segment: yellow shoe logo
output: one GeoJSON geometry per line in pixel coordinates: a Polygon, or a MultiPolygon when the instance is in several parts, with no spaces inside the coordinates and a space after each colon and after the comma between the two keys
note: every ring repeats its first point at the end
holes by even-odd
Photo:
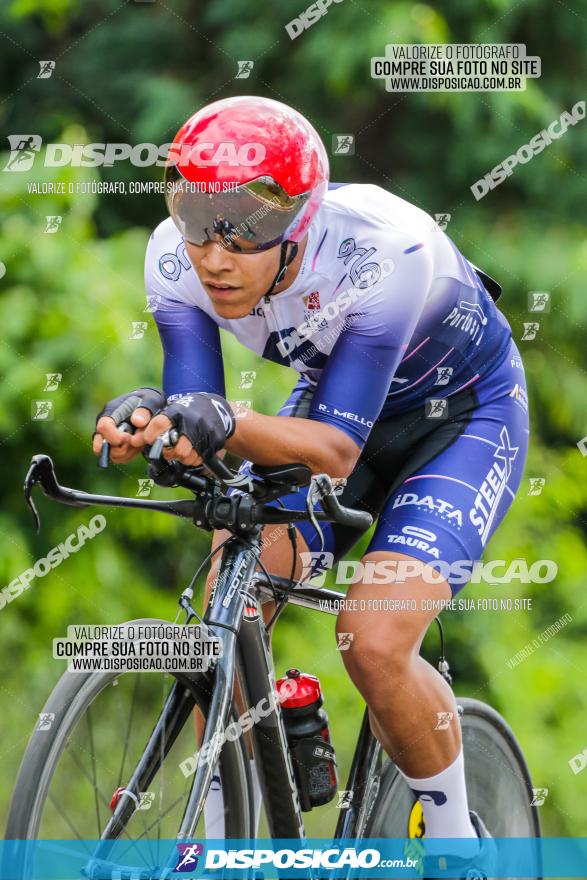
{"type": "Polygon", "coordinates": [[[422,807],[418,799],[414,804],[410,812],[408,823],[408,838],[423,838],[425,835],[425,825],[422,807]]]}

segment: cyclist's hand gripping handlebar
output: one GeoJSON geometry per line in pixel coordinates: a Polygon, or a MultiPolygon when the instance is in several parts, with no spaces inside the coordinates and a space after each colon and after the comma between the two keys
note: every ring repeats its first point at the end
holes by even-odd
{"type": "MultiPolygon", "coordinates": [[[[176,428],[171,427],[156,439],[149,450],[147,457],[150,461],[155,462],[160,459],[163,448],[171,448],[175,446],[179,439],[179,433],[176,428]]],[[[206,459],[203,465],[210,473],[222,482],[229,485],[235,476],[234,472],[215,455],[206,459]]]]}
{"type": "MultiPolygon", "coordinates": [[[[120,404],[110,415],[110,416],[117,426],[120,432],[134,433],[135,427],[128,421],[136,408],[141,405],[141,397],[132,395],[120,404]]],[[[107,468],[109,463],[110,447],[110,443],[104,439],[98,461],[98,467],[103,468],[107,468]]]]}

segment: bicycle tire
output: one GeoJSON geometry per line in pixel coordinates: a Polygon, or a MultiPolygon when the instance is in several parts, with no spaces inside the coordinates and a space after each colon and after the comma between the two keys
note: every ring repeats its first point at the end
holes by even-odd
{"type": "MultiPolygon", "coordinates": [[[[480,701],[468,698],[457,698],[462,732],[469,807],[480,815],[494,837],[541,837],[541,830],[538,810],[532,803],[533,789],[531,775],[521,748],[512,730],[505,720],[495,709],[480,701]],[[503,780],[507,780],[509,787],[508,794],[500,793],[503,780]],[[490,761],[494,765],[492,774],[481,772],[486,770],[490,761]],[[502,773],[495,772],[495,760],[499,760],[502,773]],[[505,803],[513,806],[511,811],[504,809],[505,803]]],[[[367,816],[362,836],[368,838],[423,837],[422,833],[416,833],[409,826],[413,808],[417,803],[412,792],[392,761],[388,759],[383,767],[377,794],[367,816]]],[[[536,879],[540,880],[541,871],[537,866],[536,879]]]]}
{"type": "MultiPolygon", "coordinates": [[[[36,840],[51,780],[73,730],[95,698],[116,679],[128,673],[112,672],[80,673],[65,672],[56,684],[43,709],[44,713],[53,713],[58,721],[48,732],[35,729],[25,750],[12,796],[5,835],[6,840],[36,840]]],[[[224,835],[228,838],[244,838],[253,836],[253,808],[251,795],[249,763],[243,737],[225,742],[220,756],[219,769],[224,793],[226,826],[224,835]]],[[[204,673],[188,678],[171,672],[166,673],[187,686],[198,708],[205,714],[210,701],[210,690],[204,673]]],[[[148,618],[128,622],[134,625],[169,625],[169,621],[148,618]]]]}

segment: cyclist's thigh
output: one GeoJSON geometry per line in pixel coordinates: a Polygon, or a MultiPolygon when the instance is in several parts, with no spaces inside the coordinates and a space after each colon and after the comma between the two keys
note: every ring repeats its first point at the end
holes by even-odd
{"type": "Polygon", "coordinates": [[[524,373],[514,343],[505,361],[475,388],[475,404],[469,411],[459,414],[461,429],[451,442],[431,457],[426,459],[426,445],[433,449],[436,442],[433,431],[418,450],[420,461],[424,455],[425,463],[412,472],[408,462],[405,476],[393,489],[385,505],[367,552],[390,550],[407,554],[438,569],[449,582],[453,595],[468,582],[473,562],[480,559],[490,538],[510,507],[520,483],[527,453],[529,429],[524,373]]]}

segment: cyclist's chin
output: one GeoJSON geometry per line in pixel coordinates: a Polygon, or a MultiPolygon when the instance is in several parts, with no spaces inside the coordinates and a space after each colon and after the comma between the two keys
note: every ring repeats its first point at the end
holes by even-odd
{"type": "Polygon", "coordinates": [[[222,317],[228,319],[236,319],[248,316],[258,301],[257,297],[252,298],[243,294],[245,293],[238,289],[231,289],[229,294],[220,295],[208,294],[215,312],[222,317]]]}

